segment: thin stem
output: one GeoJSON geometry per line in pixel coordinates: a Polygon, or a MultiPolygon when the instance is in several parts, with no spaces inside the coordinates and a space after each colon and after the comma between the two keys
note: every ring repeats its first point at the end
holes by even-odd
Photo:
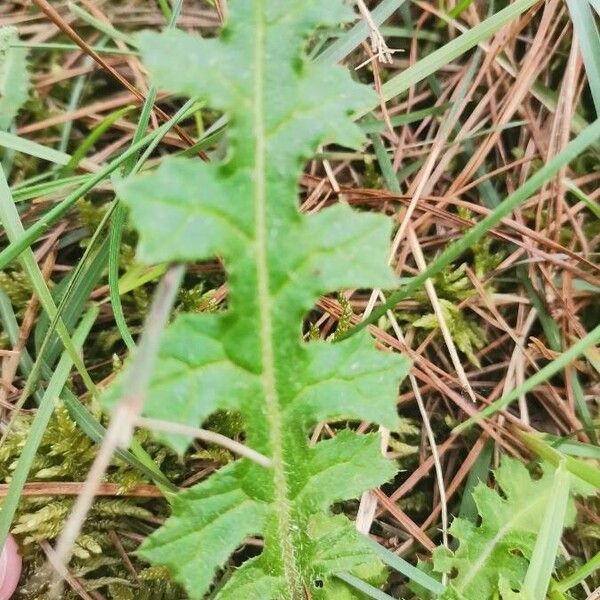
{"type": "MultiPolygon", "coordinates": [[[[160,340],[160,334],[166,325],[185,270],[182,265],[174,265],[167,271],[156,292],[152,306],[147,316],[142,336],[125,387],[128,393],[121,401],[115,410],[99,451],[94,460],[81,492],[76,501],[71,514],[56,545],[56,558],[59,565],[64,567],[70,560],[72,549],[94,500],[97,490],[117,448],[129,446],[134,423],[142,411],[145,393],[150,379],[160,340]]],[[[50,595],[51,598],[58,600],[61,594],[63,570],[54,565],[57,572],[50,595]]]]}
{"type": "Polygon", "coordinates": [[[193,437],[212,444],[218,445],[238,455],[246,458],[266,468],[272,468],[272,463],[271,459],[256,451],[232,439],[220,434],[207,430],[174,422],[138,417],[135,422],[136,425],[155,431],[160,431],[178,434],[193,437]]]}

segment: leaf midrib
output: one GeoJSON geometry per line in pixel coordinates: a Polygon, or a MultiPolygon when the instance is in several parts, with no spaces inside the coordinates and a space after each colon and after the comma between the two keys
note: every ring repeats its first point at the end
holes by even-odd
{"type": "Polygon", "coordinates": [[[264,0],[256,0],[255,6],[256,33],[254,47],[254,83],[253,124],[255,137],[254,192],[254,201],[256,232],[256,258],[260,345],[262,368],[261,380],[265,398],[266,414],[269,425],[269,438],[272,456],[275,503],[278,531],[283,558],[285,577],[291,600],[301,600],[303,596],[301,580],[297,565],[294,546],[290,535],[292,522],[288,497],[288,487],[283,454],[283,436],[282,417],[277,390],[272,317],[272,299],[270,293],[270,283],[268,254],[266,161],[267,153],[267,134],[265,124],[264,82],[265,62],[266,25],[264,19],[264,0]]]}
{"type": "Polygon", "coordinates": [[[547,493],[540,498],[528,504],[521,510],[514,513],[512,518],[505,522],[480,555],[479,559],[472,565],[460,585],[455,587],[460,591],[464,590],[471,582],[489,558],[496,547],[505,536],[514,528],[514,524],[520,520],[525,515],[536,508],[541,503],[546,505],[547,499],[547,493]]]}

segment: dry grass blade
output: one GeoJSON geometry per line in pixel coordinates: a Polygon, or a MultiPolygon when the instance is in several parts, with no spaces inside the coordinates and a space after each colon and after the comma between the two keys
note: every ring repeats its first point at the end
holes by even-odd
{"type": "MultiPolygon", "coordinates": [[[[81,491],[56,545],[53,565],[59,576],[63,577],[62,569],[55,566],[66,567],[70,559],[74,543],[80,532],[86,517],[92,505],[96,492],[117,448],[127,448],[130,444],[134,425],[143,408],[144,396],[156,355],[161,332],[166,324],[184,273],[183,266],[173,266],[163,277],[162,284],[157,290],[154,302],[147,318],[147,327],[140,341],[134,364],[133,376],[127,390],[128,396],[122,399],[113,416],[107,432],[81,491]]],[[[59,599],[61,592],[61,579],[54,578],[51,596],[59,599]]]]}

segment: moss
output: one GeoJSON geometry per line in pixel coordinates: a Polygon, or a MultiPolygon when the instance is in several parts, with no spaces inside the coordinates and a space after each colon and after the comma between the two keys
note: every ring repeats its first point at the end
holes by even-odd
{"type": "Polygon", "coordinates": [[[20,269],[9,268],[0,272],[0,288],[6,293],[12,304],[18,317],[22,314],[32,296],[33,290],[26,274],[20,269]]]}

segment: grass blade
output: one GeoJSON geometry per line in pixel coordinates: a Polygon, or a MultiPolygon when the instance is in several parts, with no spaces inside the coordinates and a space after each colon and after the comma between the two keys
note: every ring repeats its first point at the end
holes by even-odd
{"type": "MultiPolygon", "coordinates": [[[[13,347],[17,344],[19,337],[19,325],[16,318],[11,301],[4,291],[0,289],[0,323],[10,342],[13,347]]],[[[20,353],[19,362],[20,368],[26,377],[32,369],[33,365],[33,361],[28,353],[27,348],[23,348],[20,353]]],[[[40,391],[36,390],[32,393],[37,404],[41,402],[42,397],[40,391]]],[[[48,373],[48,379],[52,374],[48,373]]]]}
{"type": "MultiPolygon", "coordinates": [[[[390,123],[395,127],[418,122],[429,116],[436,116],[442,114],[452,106],[449,102],[444,104],[410,112],[392,117],[390,117],[390,123]]],[[[368,134],[380,133],[388,127],[384,122],[377,120],[366,118],[358,124],[363,131],[368,134]]]]}
{"type": "Polygon", "coordinates": [[[555,473],[549,504],[546,508],[543,522],[537,537],[533,553],[521,592],[525,598],[540,599],[545,598],[554,568],[558,549],[564,526],[570,493],[570,476],[562,460],[555,473]]]}
{"type": "Polygon", "coordinates": [[[538,435],[530,433],[520,432],[519,435],[525,444],[535,453],[555,466],[557,466],[563,462],[570,473],[578,477],[582,480],[600,490],[600,470],[589,463],[577,459],[570,456],[566,456],[562,454],[548,444],[538,435]]]}
{"type": "Polygon", "coordinates": [[[488,406],[475,417],[471,417],[461,424],[454,428],[453,432],[458,433],[462,432],[477,422],[496,413],[518,399],[518,397],[530,391],[540,384],[544,382],[554,375],[558,373],[580,356],[589,348],[600,342],[600,324],[598,326],[555,359],[549,363],[525,381],[519,386],[508,392],[488,406]]]}
{"type": "Polygon", "coordinates": [[[107,36],[116,40],[120,40],[131,46],[135,47],[134,39],[130,36],[120,31],[111,25],[104,22],[94,17],[79,6],[72,2],[68,2],[68,9],[83,21],[92,27],[103,33],[107,36]]]}
{"type": "MultiPolygon", "coordinates": [[[[83,269],[76,269],[53,288],[52,294],[57,304],[57,309],[69,331],[71,331],[83,312],[87,299],[101,277],[108,254],[108,240],[101,240],[98,249],[94,245],[91,252],[85,254],[80,263],[86,267],[83,273],[83,269]]],[[[34,341],[36,353],[41,357],[48,366],[52,367],[61,352],[60,341],[54,332],[54,325],[45,313],[41,313],[37,321],[34,332],[34,341]],[[44,353],[41,349],[45,338],[48,333],[50,337],[46,344],[44,353]]]]}
{"type": "Polygon", "coordinates": [[[79,145],[65,166],[65,174],[69,174],[74,171],[90,149],[94,146],[97,141],[105,132],[111,128],[114,123],[135,109],[135,106],[130,105],[122,108],[111,113],[100,122],[83,140],[79,145]]]}
{"type": "Polygon", "coordinates": [[[383,562],[396,571],[400,573],[413,582],[436,594],[440,594],[444,592],[445,588],[440,582],[382,546],[370,538],[366,537],[373,550],[383,562]]]}
{"type": "Polygon", "coordinates": [[[593,12],[589,3],[584,0],[566,0],[570,15],[580,48],[584,63],[590,89],[593,98],[597,116],[600,116],[600,35],[593,12]]]}
{"type": "Polygon", "coordinates": [[[357,577],[354,576],[349,573],[337,573],[336,577],[367,596],[368,597],[374,600],[394,600],[392,597],[378,589],[368,584],[357,577]]]}
{"type": "Polygon", "coordinates": [[[31,141],[27,139],[5,131],[0,131],[0,146],[13,150],[60,165],[65,165],[71,160],[71,156],[67,154],[31,141]]]}
{"type": "MultiPolygon", "coordinates": [[[[50,318],[55,318],[58,314],[56,306],[31,249],[27,247],[21,259],[24,269],[41,304],[50,318]]],[[[17,239],[23,236],[24,230],[3,171],[0,169],[0,216],[11,245],[17,239]]],[[[57,320],[57,332],[65,348],[69,353],[74,364],[80,374],[87,389],[91,392],[95,392],[95,386],[78,352],[74,346],[67,329],[61,318],[57,320]]]]}
{"type": "Polygon", "coordinates": [[[555,436],[546,433],[545,438],[550,445],[562,453],[566,455],[584,458],[590,458],[596,460],[600,460],[600,447],[596,445],[576,441],[568,438],[555,436]]]}
{"type": "Polygon", "coordinates": [[[563,179],[562,183],[570,191],[580,200],[585,203],[588,209],[594,214],[597,219],[600,219],[600,206],[597,201],[596,201],[591,198],[576,185],[572,180],[568,179],[563,179]]]}
{"type": "MultiPolygon", "coordinates": [[[[18,504],[23,487],[26,482],[30,469],[54,408],[54,401],[60,394],[69,376],[73,363],[69,353],[64,351],[57,367],[52,376],[32,423],[24,446],[22,450],[12,477],[7,495],[3,501],[0,513],[0,547],[3,546],[18,504]]],[[[91,329],[98,315],[98,308],[92,308],[85,315],[75,333],[73,339],[74,347],[80,350],[91,329]]]]}
{"type": "Polygon", "coordinates": [[[374,309],[370,316],[344,334],[339,336],[336,341],[342,340],[350,336],[375,322],[389,310],[393,310],[397,303],[404,299],[409,297],[423,285],[426,280],[438,274],[448,265],[458,258],[468,249],[515,209],[523,203],[541,187],[582,152],[600,139],[600,118],[587,128],[566,146],[563,150],[547,163],[519,188],[501,203],[487,216],[469,230],[457,241],[448,246],[428,267],[425,271],[412,278],[407,285],[390,296],[388,301],[374,309]]]}
{"type": "Polygon", "coordinates": [[[119,262],[122,234],[126,217],[125,210],[121,203],[116,199],[117,204],[113,213],[110,234],[108,275],[110,300],[116,325],[122,339],[130,352],[135,351],[136,345],[130,332],[127,324],[122,305],[119,290],[119,262]]]}
{"type": "MultiPolygon", "coordinates": [[[[52,193],[68,187],[73,187],[83,184],[93,176],[85,173],[85,175],[79,175],[54,179],[50,181],[25,181],[13,184],[12,190],[15,203],[27,201],[43,195],[52,193]]],[[[49,177],[53,174],[47,171],[41,176],[45,178],[49,177]]]]}
{"type": "MultiPolygon", "coordinates": [[[[475,46],[490,37],[497,31],[509,23],[538,2],[538,0],[517,0],[508,6],[429,55],[421,59],[382,86],[382,96],[386,101],[400,95],[411,87],[475,46]]],[[[363,115],[376,108],[380,100],[378,97],[377,103],[365,107],[358,115],[363,115]]]]}
{"type": "Polygon", "coordinates": [[[600,352],[596,347],[591,347],[584,353],[588,361],[596,371],[600,374],[600,352]]]}
{"type": "Polygon", "coordinates": [[[469,520],[473,523],[477,523],[479,515],[472,491],[481,482],[486,482],[489,474],[493,456],[494,445],[493,441],[488,440],[479,456],[470,470],[463,493],[458,516],[469,520]]]}
{"type": "MultiPolygon", "coordinates": [[[[327,48],[316,58],[316,62],[324,62],[332,64],[338,63],[342,60],[364,41],[368,38],[370,34],[368,26],[361,18],[352,28],[327,48]]],[[[406,0],[383,0],[371,13],[374,23],[379,26],[391,16],[406,0]]]]}
{"type": "MultiPolygon", "coordinates": [[[[541,324],[549,344],[549,347],[556,352],[562,352],[562,344],[560,332],[556,321],[550,315],[545,304],[534,286],[526,267],[521,264],[517,270],[518,277],[537,312],[539,320],[541,324]]],[[[592,441],[596,442],[597,438],[591,413],[583,395],[583,391],[576,370],[573,370],[570,375],[571,385],[573,392],[575,403],[576,413],[585,427],[586,432],[592,441]]]]}
{"type": "Polygon", "coordinates": [[[600,551],[589,560],[570,575],[553,586],[560,591],[565,592],[579,584],[586,578],[596,573],[600,570],[600,551]]]}

